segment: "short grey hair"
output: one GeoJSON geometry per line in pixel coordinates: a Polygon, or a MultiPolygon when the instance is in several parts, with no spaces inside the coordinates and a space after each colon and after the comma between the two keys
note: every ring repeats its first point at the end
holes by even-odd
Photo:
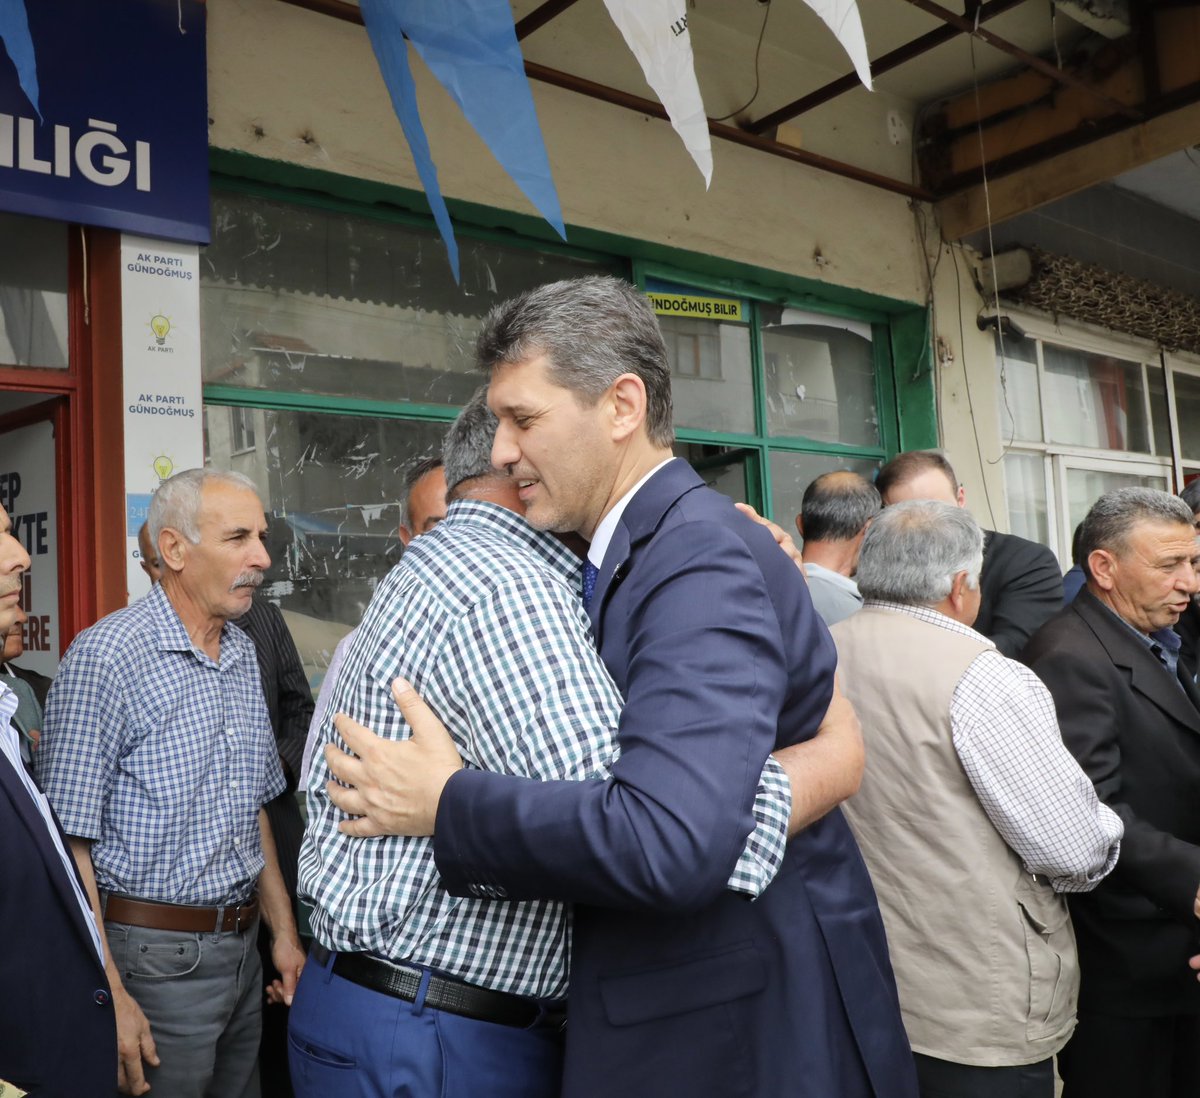
{"type": "Polygon", "coordinates": [[[801,506],[801,517],[804,542],[845,541],[856,537],[870,521],[878,515],[882,507],[880,494],[874,485],[858,474],[847,470],[839,470],[820,475],[809,484],[804,493],[801,506]]]}
{"type": "Polygon", "coordinates": [[[865,599],[885,600],[908,605],[934,606],[950,595],[955,575],[966,571],[968,588],[977,588],[983,560],[983,532],[974,518],[965,509],[941,501],[911,500],[889,506],[873,521],[864,538],[856,577],[860,592],[865,599]]]}
{"type": "Polygon", "coordinates": [[[411,513],[411,498],[413,490],[422,478],[444,465],[441,456],[425,454],[418,457],[408,464],[403,473],[401,487],[399,525],[411,530],[412,526],[411,513]]]}
{"type": "Polygon", "coordinates": [[[583,406],[592,407],[620,375],[631,372],[643,382],[647,396],[646,429],[652,443],[668,447],[674,440],[669,358],[657,319],[647,297],[621,278],[592,276],[541,285],[493,308],[485,320],[476,344],[477,364],[485,373],[541,355],[547,356],[552,382],[571,391],[583,406]]]}
{"type": "Polygon", "coordinates": [[[258,496],[258,487],[249,477],[237,472],[212,468],[194,468],[177,473],[162,483],[152,496],[148,512],[147,522],[151,544],[157,546],[162,529],[169,527],[177,531],[193,544],[200,543],[199,517],[202,505],[203,488],[210,483],[219,483],[250,491],[258,496]]]}
{"type": "Polygon", "coordinates": [[[459,486],[466,481],[497,472],[492,464],[491,453],[498,422],[486,402],[487,389],[484,385],[463,408],[445,436],[442,455],[444,464],[448,501],[459,486]]]}
{"type": "Polygon", "coordinates": [[[1193,527],[1194,515],[1191,507],[1183,500],[1164,491],[1142,487],[1127,487],[1106,493],[1097,499],[1083,520],[1079,534],[1079,563],[1086,576],[1092,578],[1087,559],[1094,550],[1103,549],[1121,557],[1128,549],[1129,536],[1135,526],[1143,522],[1193,527]]]}

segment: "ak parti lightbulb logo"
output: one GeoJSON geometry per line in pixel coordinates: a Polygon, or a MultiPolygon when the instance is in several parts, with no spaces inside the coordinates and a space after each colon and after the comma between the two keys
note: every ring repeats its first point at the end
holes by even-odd
{"type": "Polygon", "coordinates": [[[171,330],[172,326],[170,319],[166,316],[161,314],[157,314],[151,318],[149,324],[150,328],[154,335],[156,344],[160,347],[164,345],[167,337],[171,330]]]}

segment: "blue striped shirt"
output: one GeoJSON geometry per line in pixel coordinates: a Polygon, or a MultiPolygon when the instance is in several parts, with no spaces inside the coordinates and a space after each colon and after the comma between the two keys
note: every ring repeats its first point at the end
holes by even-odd
{"type": "Polygon", "coordinates": [[[165,902],[214,906],[241,901],[250,894],[264,865],[257,813],[260,806],[283,791],[285,784],[262,692],[253,642],[240,630],[227,624],[222,631],[219,663],[196,647],[160,586],[81,633],[68,649],[48,697],[42,741],[35,755],[39,776],[67,834],[93,840],[91,854],[99,889],[165,902]]]}
{"type": "MultiPolygon", "coordinates": [[[[552,536],[535,530],[519,516],[491,503],[457,500],[435,529],[412,542],[400,563],[381,584],[347,653],[317,740],[345,747],[332,726],[331,714],[345,712],[386,738],[404,738],[410,733],[390,694],[391,681],[399,674],[410,680],[452,733],[467,766],[543,779],[605,779],[615,758],[621,698],[591,641],[589,623],[580,599],[581,562],[552,536]]],[[[317,938],[330,949],[368,952],[430,966],[480,986],[541,998],[560,998],[566,991],[569,950],[569,908],[555,901],[500,902],[452,896],[440,886],[431,839],[390,837],[359,839],[338,832],[343,816],[324,791],[330,773],[320,750],[313,755],[308,791],[308,826],[300,861],[300,890],[317,905],[311,922],[317,938]]],[[[791,792],[781,768],[771,760],[755,808],[757,824],[729,885],[755,896],[771,881],[783,858],[791,792]]]]}

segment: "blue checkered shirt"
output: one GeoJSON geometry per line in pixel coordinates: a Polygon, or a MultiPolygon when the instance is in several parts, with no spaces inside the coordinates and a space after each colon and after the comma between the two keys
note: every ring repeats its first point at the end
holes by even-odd
{"type": "Polygon", "coordinates": [[[262,692],[253,642],[240,630],[227,624],[222,631],[219,664],[196,647],[160,586],[81,633],[66,653],[48,697],[42,741],[35,755],[40,780],[68,835],[93,840],[91,855],[99,889],[165,902],[216,906],[241,901],[250,894],[264,865],[257,814],[259,808],[286,788],[262,692]]]}
{"type": "MultiPolygon", "coordinates": [[[[535,530],[517,515],[491,503],[457,500],[434,530],[412,542],[401,562],[380,585],[346,656],[317,740],[345,747],[332,726],[331,714],[344,712],[386,738],[406,738],[410,733],[390,694],[391,681],[400,674],[408,679],[449,729],[467,766],[543,779],[604,779],[615,757],[621,698],[592,643],[580,596],[581,562],[552,536],[535,530]]],[[[336,830],[345,817],[326,796],[327,766],[319,749],[315,752],[308,787],[308,824],[300,859],[300,891],[317,905],[311,921],[316,937],[331,950],[372,952],[389,959],[424,964],[480,986],[545,999],[561,998],[566,992],[570,942],[570,909],[556,901],[499,902],[451,896],[440,884],[430,838],[353,838],[336,830]]],[[[755,804],[756,826],[729,885],[755,896],[771,881],[783,858],[791,790],[781,768],[771,759],[755,804]]]]}

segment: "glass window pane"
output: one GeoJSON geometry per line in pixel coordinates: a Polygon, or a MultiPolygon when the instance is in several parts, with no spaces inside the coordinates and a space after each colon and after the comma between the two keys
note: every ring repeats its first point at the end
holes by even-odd
{"type": "Polygon", "coordinates": [[[1050,442],[1118,450],[1150,451],[1140,365],[1115,358],[1043,343],[1044,391],[1050,442]]]}
{"type": "Polygon", "coordinates": [[[0,364],[9,366],[63,368],[68,367],[68,228],[65,224],[41,219],[0,213],[0,364]]]}
{"type": "Polygon", "coordinates": [[[1182,456],[1185,460],[1200,460],[1200,377],[1174,371],[1173,375],[1177,418],[1182,456]]]}
{"type": "Polygon", "coordinates": [[[776,306],[764,306],[762,336],[769,433],[776,435],[798,436],[853,445],[879,446],[881,442],[876,404],[874,357],[869,325],[776,306]]]}
{"type": "Polygon", "coordinates": [[[1160,366],[1154,365],[1147,367],[1147,377],[1154,437],[1154,451],[1158,456],[1171,457],[1172,453],[1168,406],[1164,373],[1160,366]]]}
{"type": "Polygon", "coordinates": [[[750,332],[748,325],[679,317],[660,316],[659,321],[671,364],[674,422],[676,426],[728,433],[754,434],[754,416],[750,332]]]}
{"type": "Polygon", "coordinates": [[[283,391],[343,395],[355,398],[455,405],[465,403],[481,381],[474,371],[474,340],[483,317],[493,305],[541,283],[593,273],[624,273],[621,267],[459,237],[462,283],[455,285],[440,237],[431,230],[239,195],[213,195],[213,243],[202,253],[201,282],[203,374],[205,383],[283,391]]]}
{"type": "Polygon", "coordinates": [[[208,459],[214,466],[244,473],[257,484],[269,524],[268,548],[272,561],[262,592],[279,604],[293,634],[312,686],[318,686],[338,640],[359,621],[377,584],[399,558],[399,490],[405,467],[419,455],[439,452],[447,424],[293,411],[254,410],[210,405],[204,409],[208,459]]]}
{"type": "Polygon", "coordinates": [[[1043,435],[1036,358],[1036,341],[1029,339],[1021,340],[1005,339],[1002,349],[998,336],[996,342],[997,379],[1000,390],[1000,413],[1001,433],[1004,438],[1028,441],[1042,441],[1043,435]]]}
{"type": "Polygon", "coordinates": [[[1159,476],[1125,473],[1117,471],[1067,468],[1068,514],[1069,527],[1072,533],[1098,498],[1107,492],[1127,487],[1146,487],[1164,490],[1169,490],[1166,474],[1159,476]]]}
{"type": "Polygon", "coordinates": [[[738,502],[747,502],[747,466],[755,453],[753,449],[676,441],[673,448],[675,456],[684,458],[702,478],[708,486],[738,502]]]}
{"type": "Polygon", "coordinates": [[[800,542],[795,525],[795,518],[800,512],[803,493],[811,482],[822,473],[843,469],[852,470],[872,481],[881,464],[880,460],[856,458],[825,454],[774,451],[770,454],[772,493],[772,518],[800,542]]]}
{"type": "Polygon", "coordinates": [[[1041,455],[1016,452],[1009,452],[1004,457],[1007,508],[1010,532],[1041,544],[1050,544],[1044,460],[1041,455]]]}

